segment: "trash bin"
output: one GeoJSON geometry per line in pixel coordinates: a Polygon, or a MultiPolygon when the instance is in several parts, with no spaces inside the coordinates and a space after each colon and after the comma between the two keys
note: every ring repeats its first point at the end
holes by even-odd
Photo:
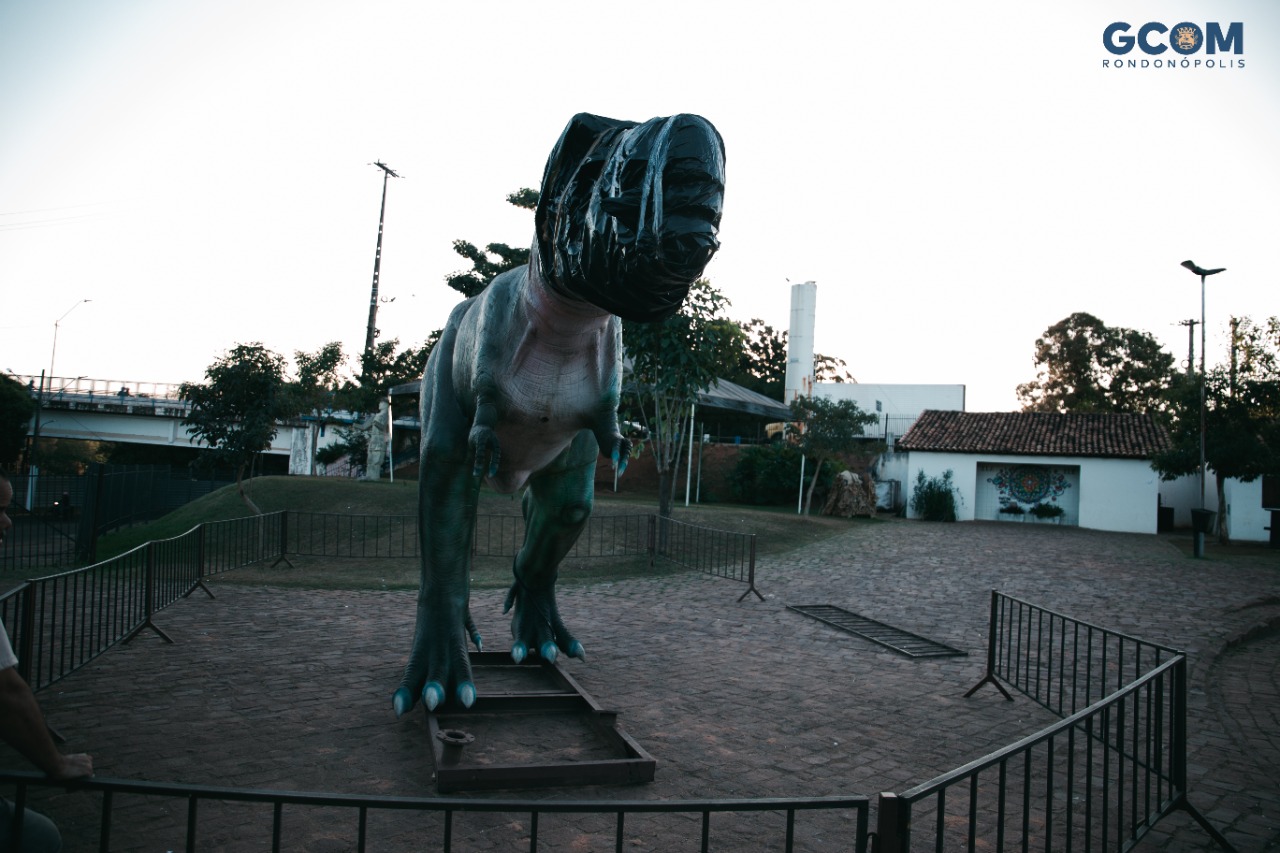
{"type": "Polygon", "coordinates": [[[1203,558],[1205,538],[1212,530],[1216,513],[1205,509],[1191,509],[1193,536],[1193,553],[1196,558],[1203,558]]]}
{"type": "Polygon", "coordinates": [[[1158,517],[1157,532],[1173,532],[1175,523],[1175,508],[1170,506],[1158,506],[1158,517]]]}
{"type": "Polygon", "coordinates": [[[1216,512],[1203,509],[1191,509],[1192,523],[1192,528],[1194,533],[1205,534],[1212,532],[1216,512]]]}

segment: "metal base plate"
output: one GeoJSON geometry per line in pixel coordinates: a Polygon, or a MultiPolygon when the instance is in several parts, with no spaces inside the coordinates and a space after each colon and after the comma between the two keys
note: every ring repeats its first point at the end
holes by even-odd
{"type": "Polygon", "coordinates": [[[548,664],[535,657],[516,665],[507,652],[470,652],[475,684],[482,690],[469,710],[450,702],[425,715],[438,792],[611,784],[632,784],[653,781],[656,761],[630,737],[616,728],[617,713],[603,709],[558,663],[548,664]]]}

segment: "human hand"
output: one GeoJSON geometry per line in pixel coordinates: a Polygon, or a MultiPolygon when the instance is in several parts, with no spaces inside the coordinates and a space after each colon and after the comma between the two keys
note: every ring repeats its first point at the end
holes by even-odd
{"type": "Polygon", "coordinates": [[[48,774],[50,778],[56,781],[71,781],[89,777],[93,775],[93,768],[92,757],[87,754],[68,754],[62,756],[57,768],[48,774]]]}

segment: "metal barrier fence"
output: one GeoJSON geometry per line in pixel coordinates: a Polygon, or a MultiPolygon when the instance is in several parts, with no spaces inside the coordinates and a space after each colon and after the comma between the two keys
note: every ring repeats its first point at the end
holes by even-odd
{"type": "Polygon", "coordinates": [[[1011,700],[998,678],[1064,719],[1039,732],[905,792],[880,795],[877,816],[878,853],[905,853],[911,849],[956,850],[1129,850],[1159,821],[1176,810],[1187,811],[1225,851],[1235,850],[1187,800],[1186,657],[1178,651],[1092,625],[992,591],[987,672],[967,696],[989,682],[1011,700]]]}
{"type": "Polygon", "coordinates": [[[19,672],[35,691],[58,681],[119,642],[126,642],[147,628],[169,639],[152,621],[152,615],[177,600],[204,586],[203,577],[276,555],[282,513],[200,525],[177,537],[148,543],[95,565],[27,581],[0,597],[0,614],[19,659],[19,672]]]}
{"type": "Polygon", "coordinates": [[[668,518],[658,518],[657,523],[658,531],[656,549],[658,555],[678,564],[700,572],[747,583],[749,588],[738,598],[739,602],[753,593],[763,602],[763,597],[754,585],[754,576],[756,549],[755,534],[744,534],[702,527],[668,518]]]}
{"type": "MultiPolygon", "coordinates": [[[[290,819],[304,807],[326,810],[317,818],[324,821],[329,842],[348,844],[357,851],[367,850],[370,813],[404,811],[433,814],[439,819],[431,824],[415,820],[413,834],[415,849],[439,849],[445,853],[452,851],[455,825],[460,815],[475,813],[528,815],[528,849],[533,853],[540,849],[543,818],[554,815],[597,815],[613,817],[601,823],[599,836],[612,836],[615,851],[628,849],[624,842],[628,816],[634,820],[643,815],[698,815],[701,819],[700,851],[710,851],[714,837],[711,815],[738,813],[780,813],[782,850],[795,849],[798,816],[821,811],[853,811],[855,839],[837,843],[842,848],[868,853],[869,800],[864,797],[772,798],[748,800],[694,800],[672,801],[637,800],[557,801],[509,800],[328,794],[145,782],[95,777],[75,786],[77,790],[103,792],[98,849],[105,852],[111,848],[116,794],[186,800],[185,851],[197,850],[200,805],[215,802],[254,803],[272,807],[269,827],[262,823],[261,849],[282,850],[284,807],[290,806],[290,819]],[[350,821],[344,824],[335,812],[346,811],[350,821]]],[[[58,785],[33,772],[0,771],[0,782],[17,784],[17,808],[25,807],[26,787],[58,785]]],[[[668,835],[655,841],[657,849],[689,849],[688,825],[668,820],[662,828],[668,835]]],[[[556,827],[549,825],[547,834],[552,836],[556,827]]]]}
{"type": "MultiPolygon", "coordinates": [[[[873,836],[877,853],[905,853],[912,849],[952,850],[1130,850],[1162,819],[1178,809],[1189,813],[1224,851],[1235,849],[1187,800],[1186,656],[1175,650],[1095,626],[992,591],[987,673],[969,693],[990,682],[1007,696],[1000,679],[1064,719],[991,754],[898,794],[880,794],[875,835],[868,833],[868,801],[863,798],[574,802],[464,800],[362,797],[93,779],[81,787],[103,791],[101,849],[108,850],[114,792],[183,798],[188,801],[187,850],[195,849],[197,803],[215,799],[273,804],[272,849],[279,849],[283,805],[344,807],[358,812],[358,849],[364,849],[368,811],[410,809],[443,813],[442,846],[449,851],[455,812],[517,812],[531,815],[531,848],[537,850],[538,815],[570,812],[616,814],[616,849],[622,850],[624,816],[647,812],[702,814],[702,850],[708,850],[712,812],[786,812],[785,849],[792,850],[796,813],[817,809],[856,809],[857,829],[851,844],[862,853],[873,836]]],[[[0,610],[19,655],[22,674],[37,689],[58,680],[112,646],[150,628],[169,640],[150,620],[156,611],[202,587],[204,576],[281,554],[280,543],[289,540],[286,513],[200,526],[174,539],[150,543],[95,566],[35,580],[0,598],[0,610]]],[[[669,529],[674,548],[702,572],[721,563],[698,566],[703,550],[716,537],[679,542],[677,528],[669,529]]],[[[0,772],[0,781],[17,783],[19,805],[29,784],[50,784],[33,773],[0,772]]]]}
{"type": "Polygon", "coordinates": [[[45,571],[71,566],[77,562],[78,521],[61,517],[53,513],[31,513],[15,501],[7,510],[14,525],[4,536],[4,547],[0,549],[0,573],[11,573],[38,568],[45,571]]]}

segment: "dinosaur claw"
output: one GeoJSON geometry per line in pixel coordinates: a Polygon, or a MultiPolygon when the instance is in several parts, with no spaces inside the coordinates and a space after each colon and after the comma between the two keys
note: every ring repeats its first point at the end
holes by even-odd
{"type": "Polygon", "coordinates": [[[627,459],[623,458],[620,462],[618,468],[618,472],[619,476],[625,473],[627,466],[627,459]]]}
{"type": "Polygon", "coordinates": [[[473,643],[478,651],[483,651],[482,635],[478,632],[473,632],[471,635],[471,639],[473,643]]]}
{"type": "Polygon", "coordinates": [[[474,704],[476,697],[476,693],[474,685],[468,682],[463,682],[457,689],[457,699],[464,708],[469,708],[474,704]]]}
{"type": "Polygon", "coordinates": [[[425,687],[423,691],[423,700],[429,712],[432,711],[444,701],[444,688],[439,682],[429,682],[425,687]]]}
{"type": "Polygon", "coordinates": [[[393,699],[393,707],[397,716],[400,717],[412,708],[413,704],[413,700],[410,692],[407,688],[401,687],[394,692],[393,699]]]}
{"type": "Polygon", "coordinates": [[[571,658],[576,658],[585,662],[585,652],[584,648],[580,642],[575,639],[570,645],[568,653],[571,658]]]}
{"type": "Polygon", "coordinates": [[[521,663],[527,655],[527,648],[523,642],[514,642],[511,648],[511,655],[515,663],[521,663]]]}
{"type": "Polygon", "coordinates": [[[541,657],[549,663],[553,663],[556,659],[558,654],[558,649],[554,642],[548,641],[542,644],[539,651],[541,657]]]}

